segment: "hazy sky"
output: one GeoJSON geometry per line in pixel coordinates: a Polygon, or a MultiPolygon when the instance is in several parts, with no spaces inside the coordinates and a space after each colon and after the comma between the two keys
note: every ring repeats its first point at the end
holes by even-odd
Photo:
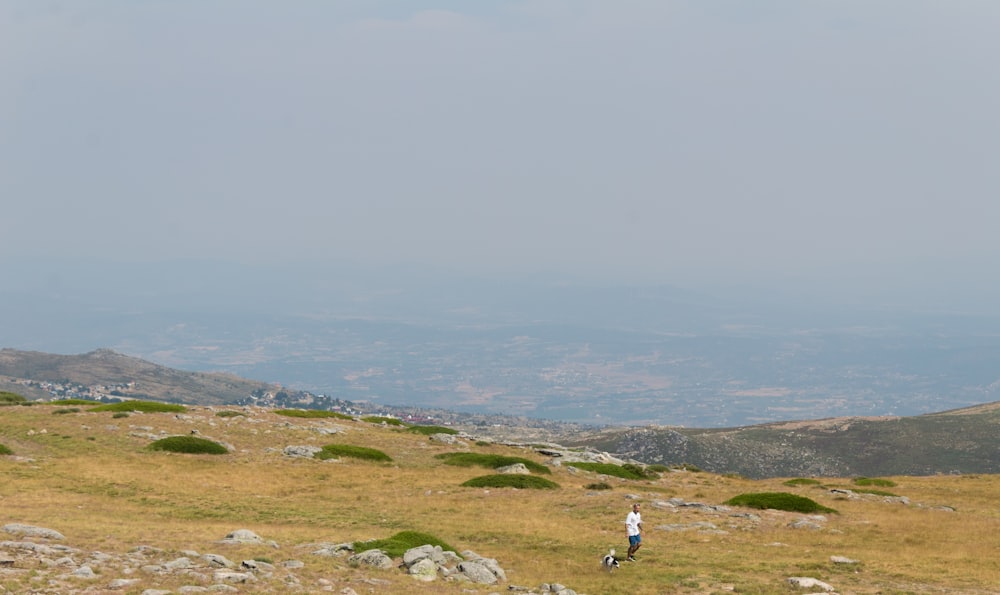
{"type": "Polygon", "coordinates": [[[1000,254],[1000,3],[995,0],[786,0],[525,0],[521,1],[213,0],[0,0],[0,227],[4,235],[0,261],[36,257],[148,260],[207,258],[249,262],[317,259],[358,264],[423,263],[487,272],[565,271],[598,279],[630,279],[656,283],[735,276],[849,278],[878,284],[913,275],[924,282],[972,279],[993,283],[1000,254]]]}

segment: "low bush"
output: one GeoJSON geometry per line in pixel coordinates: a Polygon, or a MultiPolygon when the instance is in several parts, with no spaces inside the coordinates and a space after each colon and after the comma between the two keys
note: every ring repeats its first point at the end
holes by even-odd
{"type": "Polygon", "coordinates": [[[457,435],[459,433],[456,429],[441,426],[427,425],[412,425],[407,428],[407,431],[424,435],[441,434],[457,435]]]}
{"type": "Polygon", "coordinates": [[[476,477],[462,483],[461,486],[468,487],[507,488],[526,489],[556,489],[560,487],[557,483],[541,477],[532,475],[510,474],[499,474],[476,477]]]}
{"type": "Polygon", "coordinates": [[[53,405],[96,405],[99,403],[97,401],[85,399],[77,398],[67,398],[48,402],[48,404],[53,405]]]}
{"type": "Polygon", "coordinates": [[[227,417],[246,416],[243,412],[231,410],[222,410],[224,411],[219,411],[214,414],[218,417],[229,418],[227,417]]]}
{"type": "Polygon", "coordinates": [[[15,393],[4,391],[0,391],[0,406],[18,405],[28,403],[27,399],[21,395],[15,393]]]}
{"type": "Polygon", "coordinates": [[[533,472],[545,474],[551,474],[551,470],[542,464],[520,457],[507,456],[481,453],[461,452],[440,453],[434,458],[442,459],[446,464],[465,467],[477,466],[494,469],[520,463],[533,472]]]}
{"type": "Polygon", "coordinates": [[[115,412],[112,417],[113,419],[126,418],[130,416],[130,413],[126,412],[115,412]]]}
{"type": "Polygon", "coordinates": [[[585,486],[585,489],[592,490],[609,490],[613,489],[611,485],[603,482],[598,483],[592,483],[585,486]]]}
{"type": "Polygon", "coordinates": [[[639,467],[635,465],[629,465],[625,466],[608,463],[584,462],[572,462],[565,465],[605,475],[631,480],[636,480],[649,479],[646,473],[639,467]]]}
{"type": "Polygon", "coordinates": [[[361,421],[376,424],[383,424],[394,426],[405,426],[405,423],[397,418],[382,416],[367,416],[361,418],[361,421]]]}
{"type": "Polygon", "coordinates": [[[724,504],[732,506],[739,506],[751,508],[780,510],[804,513],[836,513],[837,511],[822,505],[808,498],[789,493],[775,492],[766,492],[762,493],[750,493],[739,495],[728,500],[724,504]]]}
{"type": "Polygon", "coordinates": [[[852,479],[852,484],[859,486],[891,487],[896,487],[897,485],[894,481],[882,478],[876,478],[859,477],[852,479]]]}
{"type": "Polygon", "coordinates": [[[397,558],[402,556],[410,549],[425,545],[440,546],[442,550],[455,552],[454,548],[434,536],[424,533],[413,531],[402,531],[386,539],[378,539],[353,543],[355,552],[361,552],[376,549],[381,550],[391,557],[397,558]]]}
{"type": "Polygon", "coordinates": [[[353,420],[353,416],[334,411],[306,409],[281,409],[273,411],[276,414],[290,417],[305,418],[332,418],[348,420],[353,420]]]}
{"type": "Polygon", "coordinates": [[[227,454],[228,450],[226,447],[213,441],[193,436],[171,436],[156,441],[149,445],[150,450],[190,454],[227,454]]]}
{"type": "Polygon", "coordinates": [[[160,412],[179,413],[188,410],[183,405],[152,401],[131,400],[115,403],[111,403],[91,408],[90,411],[95,412],[136,412],[153,413],[160,412]]]}
{"type": "Polygon", "coordinates": [[[322,447],[322,449],[314,455],[314,458],[325,460],[342,457],[347,457],[379,462],[391,462],[392,458],[384,452],[371,448],[359,446],[339,444],[330,444],[322,447]]]}
{"type": "Polygon", "coordinates": [[[817,480],[809,478],[795,478],[783,482],[783,485],[790,486],[814,486],[821,485],[821,482],[817,480]]]}
{"type": "Polygon", "coordinates": [[[69,408],[62,408],[52,411],[52,414],[65,414],[76,413],[80,412],[80,408],[74,407],[69,408]]]}
{"type": "Polygon", "coordinates": [[[0,444],[0,455],[12,455],[13,451],[9,448],[6,446],[2,444],[0,444]]]}

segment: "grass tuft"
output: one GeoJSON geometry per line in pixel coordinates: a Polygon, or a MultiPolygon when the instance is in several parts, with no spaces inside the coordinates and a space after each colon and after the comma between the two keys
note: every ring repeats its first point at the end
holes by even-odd
{"type": "Polygon", "coordinates": [[[593,483],[585,485],[585,489],[598,491],[599,490],[609,490],[613,489],[611,485],[607,483],[603,482],[593,483]]]}
{"type": "Polygon", "coordinates": [[[77,413],[81,411],[79,407],[72,407],[68,408],[62,408],[52,411],[52,414],[64,414],[77,413]]]}
{"type": "Polygon", "coordinates": [[[289,417],[306,418],[332,418],[348,420],[353,420],[353,416],[334,411],[307,409],[281,409],[273,411],[276,414],[289,417]]]}
{"type": "Polygon", "coordinates": [[[556,489],[560,487],[559,484],[544,478],[532,475],[510,474],[499,474],[476,477],[462,483],[461,486],[466,487],[513,488],[520,489],[556,489]]]}
{"type": "Polygon", "coordinates": [[[112,403],[98,406],[89,410],[93,412],[131,412],[135,411],[148,413],[165,412],[178,413],[188,411],[183,405],[151,401],[135,400],[130,400],[117,403],[112,403]]]}
{"type": "Polygon", "coordinates": [[[641,467],[633,464],[620,465],[608,463],[584,462],[572,462],[565,465],[583,470],[624,479],[635,480],[654,479],[658,477],[657,474],[648,472],[641,467]]]}
{"type": "Polygon", "coordinates": [[[13,451],[9,448],[6,446],[2,444],[0,444],[0,455],[12,455],[13,451]]]}
{"type": "Polygon", "coordinates": [[[893,481],[888,479],[880,478],[857,477],[851,480],[854,485],[861,486],[888,487],[895,487],[898,485],[893,481]]]}
{"type": "Polygon", "coordinates": [[[342,457],[347,457],[378,462],[391,462],[392,458],[382,451],[372,448],[352,445],[336,444],[330,444],[322,447],[322,450],[316,453],[313,458],[325,460],[342,457]]]}
{"type": "Polygon", "coordinates": [[[243,412],[231,410],[225,410],[216,412],[215,416],[224,418],[241,416],[245,417],[245,414],[243,412]]]}
{"type": "Polygon", "coordinates": [[[456,435],[459,433],[456,429],[441,426],[429,425],[412,425],[407,428],[407,431],[423,435],[442,434],[456,435]]]}
{"type": "Polygon", "coordinates": [[[764,492],[760,493],[749,493],[738,495],[723,503],[727,505],[761,509],[769,509],[805,513],[836,513],[837,511],[822,505],[808,498],[792,494],[780,492],[764,492]]]}
{"type": "Polygon", "coordinates": [[[382,416],[367,416],[361,418],[361,421],[376,424],[384,424],[392,426],[406,426],[406,424],[398,418],[382,416]]]}
{"type": "Polygon", "coordinates": [[[815,479],[807,478],[795,478],[783,482],[783,486],[784,485],[792,487],[797,486],[816,486],[821,485],[821,482],[815,479]]]}
{"type": "Polygon", "coordinates": [[[27,399],[21,395],[6,391],[0,391],[0,406],[19,405],[27,403],[27,399]]]}
{"type": "Polygon", "coordinates": [[[520,463],[534,473],[551,474],[551,470],[546,466],[522,457],[508,456],[481,453],[461,452],[440,453],[434,457],[443,460],[446,464],[464,467],[478,466],[491,469],[495,469],[520,463]]]}
{"type": "Polygon", "coordinates": [[[410,549],[424,545],[439,546],[445,551],[457,551],[452,546],[431,535],[415,531],[402,531],[388,538],[363,541],[353,543],[356,553],[376,549],[381,550],[391,557],[401,557],[410,549]]]}
{"type": "Polygon", "coordinates": [[[149,445],[149,450],[172,452],[190,454],[226,454],[229,452],[226,447],[213,441],[193,436],[171,436],[156,441],[149,445]]]}

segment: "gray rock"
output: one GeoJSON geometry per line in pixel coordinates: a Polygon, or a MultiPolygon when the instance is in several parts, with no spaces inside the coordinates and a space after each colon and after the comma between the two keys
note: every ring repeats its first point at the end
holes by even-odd
{"type": "Polygon", "coordinates": [[[3,531],[27,537],[35,537],[60,540],[65,539],[62,534],[54,530],[30,525],[15,523],[4,525],[3,531]]]}
{"type": "Polygon", "coordinates": [[[477,561],[468,560],[463,562],[458,565],[458,570],[466,577],[473,582],[480,584],[492,585],[498,582],[497,576],[485,565],[477,561]]]}
{"type": "Polygon", "coordinates": [[[791,577],[786,580],[791,586],[799,588],[806,588],[811,589],[818,588],[824,591],[829,592],[834,591],[834,588],[830,585],[817,579],[809,577],[791,577]]]}
{"type": "Polygon", "coordinates": [[[438,576],[438,565],[434,561],[426,557],[408,566],[408,573],[416,579],[428,582],[435,580],[438,576]]]}
{"type": "Polygon", "coordinates": [[[119,590],[124,589],[138,584],[142,581],[139,579],[115,579],[110,581],[108,585],[108,589],[113,590],[119,590]]]}
{"type": "Polygon", "coordinates": [[[366,566],[384,569],[390,569],[394,567],[393,559],[380,550],[374,549],[369,550],[353,555],[348,558],[348,562],[353,566],[366,566]]]}

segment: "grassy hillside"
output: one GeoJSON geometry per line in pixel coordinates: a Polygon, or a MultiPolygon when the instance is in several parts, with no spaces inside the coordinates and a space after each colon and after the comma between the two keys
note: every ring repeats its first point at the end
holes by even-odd
{"type": "MultiPolygon", "coordinates": [[[[189,372],[177,370],[104,349],[78,355],[64,355],[0,348],[0,376],[4,376],[54,382],[69,382],[89,386],[135,382],[135,397],[207,405],[230,403],[248,396],[256,390],[274,390],[274,386],[226,374],[189,372]]],[[[30,398],[49,397],[42,391],[4,385],[0,388],[22,392],[30,398]]]]}
{"type": "Polygon", "coordinates": [[[895,418],[845,418],[777,423],[726,429],[652,428],[610,428],[577,436],[568,442],[580,446],[585,445],[639,459],[647,463],[687,463],[708,471],[740,474],[752,478],[783,476],[928,475],[939,473],[1000,473],[1000,410],[997,403],[934,414],[895,418]]]}
{"type": "MultiPolygon", "coordinates": [[[[171,560],[190,550],[222,554],[233,560],[267,560],[275,570],[253,583],[237,585],[240,592],[477,593],[505,592],[511,584],[538,590],[541,583],[559,583],[586,594],[722,593],[783,594],[805,591],[788,587],[788,577],[815,577],[843,593],[996,593],[1000,571],[993,554],[1000,546],[1000,521],[996,505],[1000,479],[992,475],[889,477],[874,491],[841,477],[816,481],[756,480],[691,471],[662,471],[656,479],[630,480],[574,469],[532,449],[499,445],[462,437],[452,444],[400,428],[356,420],[294,418],[251,407],[223,417],[218,408],[191,407],[184,413],[93,412],[86,406],[33,405],[0,407],[0,443],[13,454],[0,455],[0,526],[17,523],[46,527],[64,534],[61,544],[83,551],[123,556],[140,548],[171,560]],[[496,560],[506,571],[508,582],[495,586],[416,581],[397,568],[383,570],[353,567],[345,557],[316,555],[321,545],[389,538],[401,532],[417,532],[496,560]],[[547,466],[556,489],[473,488],[461,484],[494,471],[476,466],[449,465],[442,453],[469,452],[526,459],[547,466]],[[599,569],[599,558],[611,547],[625,551],[624,518],[634,501],[642,502],[646,533],[637,560],[610,574],[599,569]],[[821,515],[722,505],[738,495],[789,492],[838,511],[821,515]],[[386,452],[390,463],[347,457],[325,460],[284,456],[285,446],[304,445],[319,448],[333,443],[386,452]],[[196,435],[229,446],[228,454],[196,455],[149,450],[151,442],[168,435],[196,435]],[[275,545],[222,545],[219,540],[237,529],[249,529],[275,545]],[[832,556],[848,558],[854,563],[834,563],[832,556]]],[[[0,566],[0,591],[44,590],[59,566],[0,566]]],[[[146,589],[178,589],[193,579],[142,570],[137,562],[130,577],[141,581],[116,592],[139,593],[146,589]]],[[[98,589],[120,576],[117,570],[95,558],[96,579],[59,579],[98,589]]],[[[19,539],[0,532],[0,540],[19,539]]]]}

